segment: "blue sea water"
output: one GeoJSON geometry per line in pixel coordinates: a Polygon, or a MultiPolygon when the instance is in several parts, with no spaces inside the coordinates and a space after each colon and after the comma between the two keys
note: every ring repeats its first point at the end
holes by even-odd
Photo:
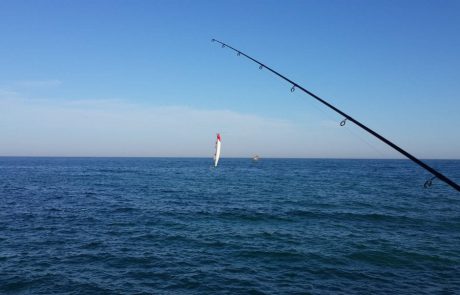
{"type": "MultiPolygon", "coordinates": [[[[423,189],[423,183],[430,176],[410,161],[404,160],[262,159],[256,163],[248,159],[221,159],[219,167],[213,169],[211,159],[185,158],[0,158],[0,294],[390,294],[460,294],[460,194],[436,179],[430,189],[423,189]]],[[[456,181],[460,181],[460,161],[427,161],[456,181]]]]}

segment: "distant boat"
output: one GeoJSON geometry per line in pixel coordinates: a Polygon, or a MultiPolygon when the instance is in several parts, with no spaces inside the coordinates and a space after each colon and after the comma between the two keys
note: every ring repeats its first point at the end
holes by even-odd
{"type": "Polygon", "coordinates": [[[252,159],[254,160],[252,161],[257,161],[261,158],[257,155],[256,155],[255,156],[254,155],[252,159]]]}
{"type": "Polygon", "coordinates": [[[216,145],[216,149],[214,157],[214,162],[215,168],[217,165],[220,157],[221,149],[221,137],[219,133],[217,133],[216,145]]]}

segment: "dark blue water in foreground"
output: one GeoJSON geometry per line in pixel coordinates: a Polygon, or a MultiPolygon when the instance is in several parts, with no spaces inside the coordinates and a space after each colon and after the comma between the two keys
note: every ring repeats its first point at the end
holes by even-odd
{"type": "MultiPolygon", "coordinates": [[[[428,174],[407,160],[325,160],[263,159],[256,163],[246,159],[222,159],[218,169],[211,168],[211,159],[123,158],[0,158],[0,293],[25,294],[322,294],[460,294],[460,193],[435,180],[432,189],[421,188],[428,174]]],[[[427,161],[456,181],[460,181],[460,161],[427,161]]]]}

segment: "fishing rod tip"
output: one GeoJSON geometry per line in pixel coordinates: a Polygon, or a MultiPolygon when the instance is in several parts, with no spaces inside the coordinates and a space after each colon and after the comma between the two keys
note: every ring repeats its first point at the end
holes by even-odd
{"type": "Polygon", "coordinates": [[[211,40],[211,42],[215,42],[216,41],[213,37],[211,40]]]}

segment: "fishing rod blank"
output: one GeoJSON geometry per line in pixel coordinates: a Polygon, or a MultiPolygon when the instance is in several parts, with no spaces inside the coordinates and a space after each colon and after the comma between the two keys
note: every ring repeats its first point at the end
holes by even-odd
{"type": "Polygon", "coordinates": [[[428,180],[424,184],[425,189],[431,185],[433,180],[436,178],[444,182],[458,191],[460,191],[460,186],[456,183],[444,175],[409,153],[379,134],[358,121],[349,115],[340,110],[321,98],[300,85],[279,73],[266,65],[251,57],[239,50],[227,44],[213,38],[212,41],[221,44],[222,48],[228,48],[236,52],[238,56],[243,56],[259,65],[259,69],[263,69],[265,68],[274,74],[291,84],[291,92],[294,92],[297,88],[301,90],[336,112],[344,117],[344,118],[339,125],[344,126],[348,120],[354,123],[366,131],[379,139],[420,166],[435,176],[428,180]]]}

